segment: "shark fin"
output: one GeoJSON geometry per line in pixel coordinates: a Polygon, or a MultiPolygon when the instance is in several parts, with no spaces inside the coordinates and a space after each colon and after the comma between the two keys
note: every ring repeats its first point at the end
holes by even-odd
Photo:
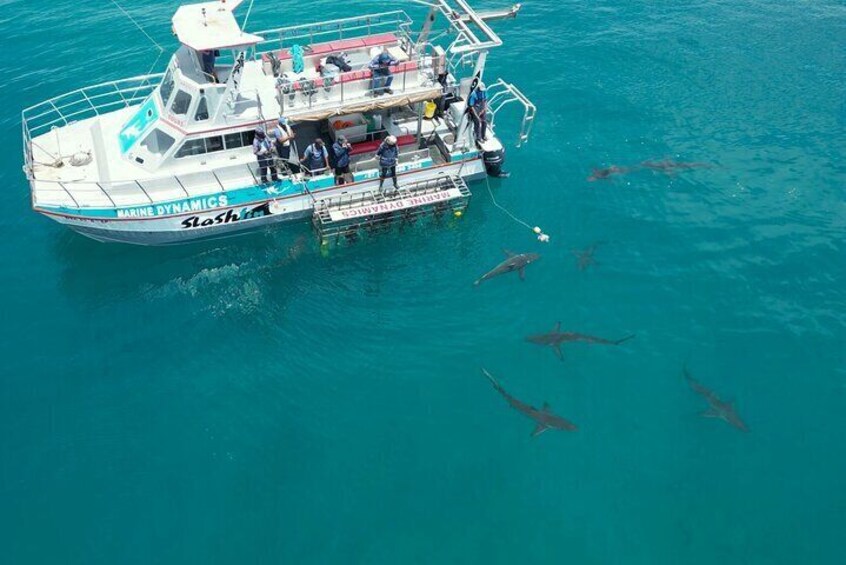
{"type": "Polygon", "coordinates": [[[720,414],[714,408],[710,408],[700,413],[700,417],[701,416],[705,418],[720,418],[720,414]]]}
{"type": "Polygon", "coordinates": [[[542,411],[547,412],[549,412],[551,408],[551,407],[548,402],[544,402],[542,409],[542,411]]]}
{"type": "Polygon", "coordinates": [[[553,332],[558,333],[560,332],[561,324],[560,320],[559,322],[557,322],[553,329],[553,332]]]}
{"type": "Polygon", "coordinates": [[[518,271],[518,272],[520,279],[520,280],[524,281],[525,279],[525,267],[520,267],[518,271]]]}
{"type": "Polygon", "coordinates": [[[561,349],[561,344],[559,343],[555,343],[557,344],[553,345],[553,349],[557,357],[562,361],[564,360],[563,353],[561,349]]]}
{"type": "Polygon", "coordinates": [[[531,437],[536,437],[542,434],[549,429],[549,427],[543,424],[539,423],[534,429],[532,432],[531,437]]]}
{"type": "Polygon", "coordinates": [[[511,251],[505,248],[502,249],[502,250],[505,255],[510,258],[511,257],[515,256],[515,254],[511,251]]]}

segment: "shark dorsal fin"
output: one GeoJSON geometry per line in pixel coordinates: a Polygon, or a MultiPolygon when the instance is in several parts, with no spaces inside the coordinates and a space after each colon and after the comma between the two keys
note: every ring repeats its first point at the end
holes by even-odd
{"type": "Polygon", "coordinates": [[[505,255],[510,258],[515,256],[515,253],[505,248],[502,249],[502,250],[505,255]]]}
{"type": "Polygon", "coordinates": [[[553,332],[556,333],[560,333],[561,323],[560,321],[556,323],[553,329],[553,332]]]}
{"type": "Polygon", "coordinates": [[[551,408],[551,407],[548,402],[544,402],[543,404],[542,411],[547,412],[549,412],[551,408]]]}

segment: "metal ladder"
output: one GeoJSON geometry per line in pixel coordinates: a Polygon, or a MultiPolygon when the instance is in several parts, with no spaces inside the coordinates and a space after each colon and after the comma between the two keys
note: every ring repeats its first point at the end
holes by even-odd
{"type": "Polygon", "coordinates": [[[506,106],[515,102],[523,106],[524,111],[520,129],[517,147],[519,147],[528,141],[530,136],[537,111],[536,106],[514,85],[506,82],[500,78],[494,83],[487,86],[488,100],[488,112],[490,116],[489,120],[492,129],[494,127],[497,114],[506,106]]]}

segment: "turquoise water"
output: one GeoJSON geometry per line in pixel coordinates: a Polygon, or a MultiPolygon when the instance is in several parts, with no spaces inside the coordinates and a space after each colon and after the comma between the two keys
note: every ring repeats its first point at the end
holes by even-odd
{"type": "MultiPolygon", "coordinates": [[[[146,72],[156,56],[146,39],[108,2],[0,0],[0,32],[5,44],[0,95],[3,317],[0,345],[0,549],[3,563],[129,564],[168,563],[672,563],[841,563],[846,515],[846,353],[846,207],[845,6],[834,0],[775,3],[758,0],[688,2],[528,0],[519,20],[496,25],[507,45],[492,56],[488,74],[516,81],[541,109],[533,141],[508,155],[511,180],[491,183],[500,202],[553,236],[545,246],[495,208],[481,182],[466,216],[436,229],[414,229],[322,255],[304,224],[213,243],[163,249],[110,246],[88,241],[31,212],[20,157],[19,109],[92,82],[146,72]],[[533,423],[508,407],[478,371],[487,366],[511,394],[538,407],[545,401],[580,429],[529,438],[533,423]],[[560,319],[564,329],[611,338],[638,335],[621,347],[565,345],[565,361],[522,338],[551,328],[560,319]],[[735,403],[750,432],[697,416],[706,406],[680,378],[685,361],[696,378],[735,403]],[[715,165],[668,175],[644,170],[589,184],[591,168],[667,158],[715,165]],[[471,282],[501,259],[500,247],[543,254],[522,283],[513,274],[473,287],[471,282]],[[595,266],[581,272],[571,251],[599,241],[595,266]]],[[[375,1],[342,6],[322,0],[306,4],[258,2],[251,17],[255,28],[381,9],[375,1]]],[[[168,21],[178,1],[136,0],[126,5],[157,40],[173,50],[168,21]]]]}

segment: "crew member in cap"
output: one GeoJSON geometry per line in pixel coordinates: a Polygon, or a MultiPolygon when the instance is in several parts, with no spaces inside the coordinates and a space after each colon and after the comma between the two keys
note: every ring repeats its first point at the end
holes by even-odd
{"type": "Polygon", "coordinates": [[[380,174],[379,190],[381,191],[386,178],[391,177],[395,190],[399,189],[397,180],[396,167],[398,161],[399,151],[397,144],[397,138],[390,134],[383,142],[377,150],[375,155],[379,158],[380,174]]]}
{"type": "Polygon", "coordinates": [[[482,142],[486,141],[487,127],[487,96],[485,84],[480,81],[477,86],[470,95],[468,101],[468,111],[474,123],[474,131],[476,139],[482,142]]]}
{"type": "Polygon", "coordinates": [[[335,159],[335,176],[336,184],[341,185],[347,183],[351,183],[353,179],[350,170],[350,156],[352,147],[343,135],[338,135],[336,140],[332,147],[335,159]]]}
{"type": "Polygon", "coordinates": [[[255,129],[255,136],[252,147],[255,155],[258,161],[260,175],[262,183],[267,184],[267,171],[270,170],[272,181],[277,182],[279,179],[277,174],[277,170],[273,162],[272,153],[272,145],[263,128],[260,127],[255,129]]]}
{"type": "Polygon", "coordinates": [[[295,173],[299,172],[299,165],[290,160],[291,150],[291,142],[297,136],[292,128],[288,125],[288,120],[284,117],[279,117],[277,126],[271,133],[273,138],[277,156],[291,171],[295,173]]]}

